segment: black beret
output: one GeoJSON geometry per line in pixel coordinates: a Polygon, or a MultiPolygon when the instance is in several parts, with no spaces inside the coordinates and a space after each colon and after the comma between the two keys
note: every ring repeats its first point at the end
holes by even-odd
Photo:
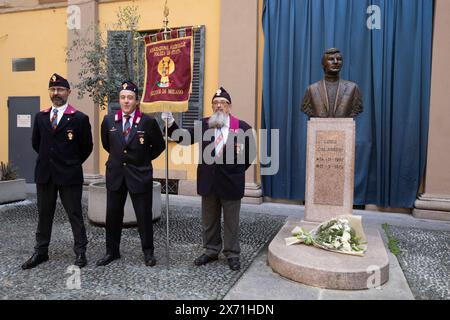
{"type": "Polygon", "coordinates": [[[221,97],[227,99],[230,104],[231,102],[231,98],[227,91],[222,87],[219,87],[221,88],[217,90],[212,99],[213,101],[216,98],[221,97]]]}
{"type": "Polygon", "coordinates": [[[138,97],[138,88],[131,80],[127,80],[122,82],[119,92],[123,90],[128,90],[133,92],[137,95],[135,96],[138,97]]]}
{"type": "Polygon", "coordinates": [[[49,83],[49,88],[52,87],[64,87],[68,89],[70,89],[70,87],[69,83],[66,79],[59,75],[55,73],[51,76],[49,83]]]}

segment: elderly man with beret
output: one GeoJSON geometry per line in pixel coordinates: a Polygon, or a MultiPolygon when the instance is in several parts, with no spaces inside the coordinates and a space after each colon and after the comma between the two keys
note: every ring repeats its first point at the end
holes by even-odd
{"type": "Polygon", "coordinates": [[[189,130],[177,140],[173,134],[179,128],[170,112],[164,112],[161,116],[163,120],[167,119],[169,128],[168,132],[171,137],[179,143],[185,145],[199,143],[201,147],[201,160],[197,168],[197,191],[201,198],[202,229],[204,253],[194,260],[194,264],[200,266],[209,263],[218,259],[220,252],[224,255],[231,270],[239,270],[241,266],[240,260],[239,223],[240,209],[245,187],[245,172],[249,167],[256,156],[255,152],[256,148],[252,128],[244,121],[237,118],[231,114],[232,106],[231,95],[222,87],[215,92],[212,101],[213,116],[201,119],[202,141],[195,141],[194,129],[189,130]],[[222,210],[224,221],[223,242],[221,232],[221,224],[222,210]]]}

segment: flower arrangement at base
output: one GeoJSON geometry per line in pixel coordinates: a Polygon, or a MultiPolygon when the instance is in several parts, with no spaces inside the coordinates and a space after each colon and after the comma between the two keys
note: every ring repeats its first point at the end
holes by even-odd
{"type": "Polygon", "coordinates": [[[309,245],[313,245],[320,248],[334,252],[360,256],[364,256],[367,246],[365,235],[363,230],[360,216],[346,215],[344,216],[339,216],[324,222],[309,232],[300,227],[295,227],[292,231],[293,236],[285,239],[287,245],[302,243],[309,245]]]}

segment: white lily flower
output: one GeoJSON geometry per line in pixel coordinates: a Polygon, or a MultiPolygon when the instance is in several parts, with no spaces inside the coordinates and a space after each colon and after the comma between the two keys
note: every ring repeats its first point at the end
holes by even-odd
{"type": "Polygon", "coordinates": [[[347,242],[351,239],[351,235],[348,231],[344,231],[343,235],[342,236],[342,240],[346,242],[347,242]]]}
{"type": "Polygon", "coordinates": [[[343,248],[341,248],[345,251],[349,251],[348,252],[352,251],[351,246],[349,243],[343,243],[343,248]]]}

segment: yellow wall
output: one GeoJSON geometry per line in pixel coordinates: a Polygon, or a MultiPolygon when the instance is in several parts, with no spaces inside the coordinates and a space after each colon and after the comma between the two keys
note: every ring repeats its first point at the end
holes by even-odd
{"type": "MultiPolygon", "coordinates": [[[[50,105],[47,89],[49,76],[55,72],[67,77],[67,65],[65,61],[65,48],[67,47],[66,8],[61,8],[0,14],[0,137],[0,161],[8,161],[8,125],[7,96],[41,96],[41,110],[50,105]],[[36,57],[36,70],[32,72],[12,72],[11,62],[13,58],[24,58],[27,57],[36,57]],[[1,38],[4,34],[8,34],[8,38],[1,38]]],[[[169,27],[193,25],[205,25],[205,59],[204,82],[204,105],[205,117],[211,114],[210,100],[218,85],[218,72],[220,37],[220,0],[173,0],[168,3],[170,9],[169,20],[169,27]]],[[[116,14],[119,8],[134,4],[138,6],[140,18],[139,30],[149,30],[158,29],[162,27],[164,1],[135,0],[137,1],[122,1],[99,4],[99,25],[105,33],[116,21],[116,14]]],[[[196,179],[196,165],[178,165],[170,164],[171,169],[187,171],[187,179],[192,180],[196,179]]],[[[100,173],[105,174],[104,164],[107,158],[107,153],[100,147],[100,173]]],[[[155,169],[165,169],[165,159],[164,154],[153,162],[155,169]]],[[[192,147],[191,154],[197,159],[197,147],[192,147]]],[[[76,97],[72,95],[69,99],[76,104],[76,97]]],[[[100,111],[100,122],[106,111],[100,111]]],[[[169,150],[174,147],[174,143],[170,143],[169,150]]]]}
{"type": "Polygon", "coordinates": [[[7,100],[9,96],[40,96],[41,110],[51,105],[48,95],[48,82],[52,73],[57,72],[65,77],[67,68],[65,60],[65,50],[67,42],[66,21],[66,8],[45,10],[0,14],[0,143],[0,161],[8,161],[8,115],[7,100]],[[25,72],[12,72],[12,58],[29,58],[35,57],[36,67],[35,71],[25,72]],[[7,34],[7,37],[2,37],[7,34]]]}
{"type": "MultiPolygon", "coordinates": [[[[172,0],[167,3],[170,9],[169,18],[169,27],[173,27],[193,25],[205,25],[205,62],[204,85],[204,106],[205,116],[211,114],[211,98],[218,86],[218,71],[219,55],[220,33],[220,0],[180,0],[176,1],[172,0]]],[[[164,1],[157,1],[141,0],[139,1],[122,1],[111,3],[103,3],[99,4],[99,24],[104,30],[106,26],[112,26],[116,19],[116,13],[119,7],[123,7],[134,4],[139,7],[139,13],[140,17],[139,30],[151,30],[158,29],[162,27],[164,1]]],[[[187,170],[187,179],[192,180],[196,179],[196,165],[177,165],[169,164],[171,169],[182,170],[187,170]]],[[[155,169],[164,169],[165,165],[164,153],[152,163],[155,169]]],[[[107,153],[101,149],[100,154],[100,173],[104,174],[104,164],[107,158],[107,153]]],[[[175,146],[172,142],[169,147],[169,151],[175,146]]],[[[195,148],[192,148],[192,154],[197,154],[195,148]]],[[[100,119],[103,119],[103,112],[100,119]]]]}

